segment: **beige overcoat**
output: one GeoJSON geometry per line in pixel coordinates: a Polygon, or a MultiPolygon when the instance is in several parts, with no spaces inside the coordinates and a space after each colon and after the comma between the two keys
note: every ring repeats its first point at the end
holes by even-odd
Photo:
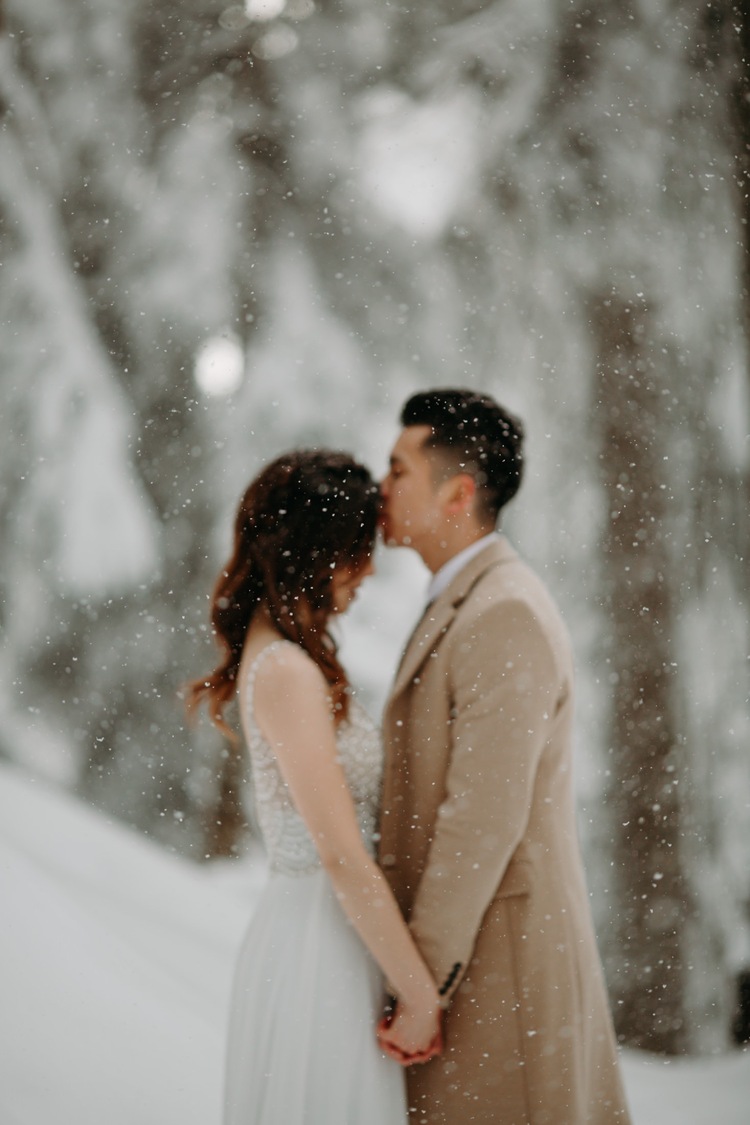
{"type": "Polygon", "coordinates": [[[571,747],[573,669],[568,635],[547,590],[501,535],[466,565],[426,612],[406,648],[384,716],[386,757],[378,858],[446,1002],[446,1050],[440,1058],[408,1070],[409,1100],[416,1125],[628,1125],[610,1015],[592,926],[574,816],[571,747]]]}

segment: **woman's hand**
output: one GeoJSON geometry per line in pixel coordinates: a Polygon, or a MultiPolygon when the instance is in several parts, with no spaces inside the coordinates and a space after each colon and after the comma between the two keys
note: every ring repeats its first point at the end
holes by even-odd
{"type": "Polygon", "coordinates": [[[442,1013],[436,992],[434,997],[427,997],[420,1003],[398,1002],[394,1013],[383,1017],[378,1026],[378,1041],[383,1051],[404,1066],[425,1062],[442,1052],[443,1044],[441,1019],[442,1013]]]}

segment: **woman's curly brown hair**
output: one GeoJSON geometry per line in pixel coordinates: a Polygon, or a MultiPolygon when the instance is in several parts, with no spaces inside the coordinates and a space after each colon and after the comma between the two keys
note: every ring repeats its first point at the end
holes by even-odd
{"type": "Polygon", "coordinates": [[[378,517],[378,489],[367,469],[347,454],[322,450],[304,450],[284,454],[268,465],[247,489],[236,513],[233,554],[220,573],[213,593],[211,619],[215,636],[224,656],[213,672],[187,686],[187,705],[191,711],[205,698],[213,721],[232,738],[223,718],[223,709],[235,694],[237,677],[248,627],[259,607],[264,606],[281,635],[305,649],[320,668],[329,684],[337,723],[348,714],[347,680],[327,625],[332,612],[332,577],[336,566],[363,567],[373,549],[378,517]]]}

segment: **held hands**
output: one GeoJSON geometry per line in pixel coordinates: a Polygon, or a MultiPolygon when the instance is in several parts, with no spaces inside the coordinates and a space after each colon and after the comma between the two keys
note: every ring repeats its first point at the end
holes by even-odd
{"type": "Polygon", "coordinates": [[[386,1014],[378,1024],[377,1036],[380,1047],[388,1055],[403,1066],[426,1062],[443,1051],[442,1011],[437,1002],[421,1009],[399,1001],[395,1010],[386,1014]]]}

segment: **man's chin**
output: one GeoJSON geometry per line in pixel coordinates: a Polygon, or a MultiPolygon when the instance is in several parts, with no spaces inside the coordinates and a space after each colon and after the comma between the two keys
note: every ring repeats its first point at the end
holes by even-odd
{"type": "Polygon", "coordinates": [[[379,525],[379,532],[384,546],[389,548],[406,547],[406,548],[413,547],[412,537],[407,532],[399,532],[391,526],[387,519],[381,517],[379,525]]]}
{"type": "Polygon", "coordinates": [[[387,548],[407,548],[414,547],[410,536],[406,535],[399,536],[381,529],[381,533],[383,545],[387,548]]]}

